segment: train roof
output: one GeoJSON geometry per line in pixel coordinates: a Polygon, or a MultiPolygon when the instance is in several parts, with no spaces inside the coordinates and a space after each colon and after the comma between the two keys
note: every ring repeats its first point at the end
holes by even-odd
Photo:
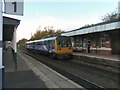
{"type": "Polygon", "coordinates": [[[47,41],[54,40],[61,37],[69,37],[67,36],[55,36],[55,37],[43,38],[38,40],[34,40],[32,41],[26,42],[28,45],[30,43],[41,42],[47,41]]]}
{"type": "Polygon", "coordinates": [[[54,37],[51,37],[43,39],[41,40],[47,41],[51,40],[55,40],[57,37],[58,36],[54,37]]]}
{"type": "Polygon", "coordinates": [[[26,44],[33,43],[33,41],[27,41],[26,44]]]}
{"type": "Polygon", "coordinates": [[[44,38],[37,40],[35,40],[27,42],[25,43],[29,43],[40,42],[47,41],[54,40],[58,37],[50,37],[48,38],[44,38]]]}

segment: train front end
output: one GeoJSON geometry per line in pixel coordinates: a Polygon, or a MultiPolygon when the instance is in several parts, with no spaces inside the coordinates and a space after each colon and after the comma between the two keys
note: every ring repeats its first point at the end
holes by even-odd
{"type": "Polygon", "coordinates": [[[70,37],[62,36],[58,37],[57,36],[55,43],[55,53],[57,54],[57,58],[72,58],[72,52],[73,50],[70,37]]]}

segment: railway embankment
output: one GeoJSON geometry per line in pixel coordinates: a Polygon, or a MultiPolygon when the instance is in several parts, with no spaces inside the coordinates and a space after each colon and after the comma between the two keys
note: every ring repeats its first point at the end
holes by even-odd
{"type": "Polygon", "coordinates": [[[114,56],[116,57],[110,56],[111,57],[104,56],[90,55],[87,54],[73,53],[73,57],[74,59],[79,60],[79,62],[87,64],[98,68],[106,70],[112,72],[116,73],[120,73],[118,69],[119,69],[120,60],[118,59],[120,59],[119,56],[114,56]]]}

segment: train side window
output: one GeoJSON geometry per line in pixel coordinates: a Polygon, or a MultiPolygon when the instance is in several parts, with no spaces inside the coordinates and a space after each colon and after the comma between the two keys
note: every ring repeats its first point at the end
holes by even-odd
{"type": "Polygon", "coordinates": [[[50,42],[49,41],[45,41],[44,44],[47,48],[48,50],[50,48],[50,44],[49,46],[50,42]]]}
{"type": "Polygon", "coordinates": [[[50,48],[53,49],[54,49],[54,41],[52,41],[54,40],[50,41],[50,48]]]}
{"type": "Polygon", "coordinates": [[[54,41],[52,41],[52,49],[56,48],[54,46],[54,41]]]}

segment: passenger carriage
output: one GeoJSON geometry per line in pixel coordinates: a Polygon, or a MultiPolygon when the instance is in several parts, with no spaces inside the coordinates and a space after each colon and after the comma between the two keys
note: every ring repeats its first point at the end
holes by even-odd
{"type": "Polygon", "coordinates": [[[45,53],[49,54],[49,56],[60,58],[71,58],[72,56],[72,46],[70,37],[64,36],[58,36],[54,37],[46,38],[38,40],[30,41],[26,43],[26,47],[29,51],[30,50],[36,51],[41,53],[45,53]]]}

